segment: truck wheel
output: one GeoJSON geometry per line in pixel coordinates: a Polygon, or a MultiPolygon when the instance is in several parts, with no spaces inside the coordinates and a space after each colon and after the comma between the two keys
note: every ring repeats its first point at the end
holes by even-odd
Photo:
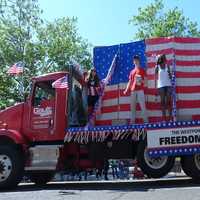
{"type": "Polygon", "coordinates": [[[41,173],[34,173],[30,174],[30,180],[36,184],[37,185],[45,185],[47,183],[51,181],[54,175],[54,173],[50,172],[45,172],[41,173]]]}
{"type": "Polygon", "coordinates": [[[196,154],[188,156],[183,156],[181,159],[181,164],[182,168],[186,175],[193,178],[194,180],[199,182],[200,176],[200,154],[196,154]]]}
{"type": "Polygon", "coordinates": [[[0,188],[12,188],[17,186],[17,185],[21,180],[23,175],[24,169],[24,161],[23,157],[18,150],[17,150],[11,146],[1,146],[0,149],[0,188]]]}
{"type": "Polygon", "coordinates": [[[174,165],[175,159],[174,157],[163,156],[154,158],[150,157],[147,152],[147,148],[146,141],[141,141],[139,144],[138,148],[138,152],[137,157],[138,163],[144,174],[145,174],[150,178],[159,178],[164,176],[168,174],[174,165]]]}

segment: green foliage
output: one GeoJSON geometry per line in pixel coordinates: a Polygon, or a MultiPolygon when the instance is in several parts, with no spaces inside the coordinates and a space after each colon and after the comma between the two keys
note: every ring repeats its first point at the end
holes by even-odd
{"type": "Polygon", "coordinates": [[[38,30],[38,38],[40,42],[40,47],[45,53],[43,58],[43,62],[46,63],[43,69],[41,69],[41,73],[45,72],[49,72],[63,70],[67,70],[72,58],[81,64],[86,67],[91,67],[91,55],[89,51],[90,46],[87,41],[85,41],[81,38],[77,32],[76,24],[77,20],[76,18],[62,18],[54,21],[55,22],[48,23],[43,27],[38,30]]]}
{"type": "Polygon", "coordinates": [[[23,75],[23,82],[24,88],[27,88],[30,81],[31,77],[49,72],[61,70],[66,70],[72,57],[74,59],[86,67],[91,67],[91,61],[90,46],[87,41],[83,40],[81,36],[78,33],[76,26],[77,18],[68,18],[68,17],[55,20],[54,22],[46,22],[41,17],[42,10],[39,7],[38,0],[0,0],[0,79],[0,109],[13,103],[19,101],[23,98],[20,93],[18,88],[21,86],[22,78],[21,76],[17,77],[11,77],[6,73],[9,67],[10,66],[19,61],[24,61],[26,65],[23,75]]]}
{"type": "Polygon", "coordinates": [[[154,2],[147,6],[143,8],[139,8],[138,11],[138,15],[134,15],[130,20],[130,24],[136,25],[138,28],[138,30],[135,37],[138,39],[157,37],[180,36],[179,37],[183,36],[194,37],[198,37],[200,36],[200,32],[198,29],[197,23],[196,22],[192,22],[189,18],[185,17],[182,10],[181,10],[177,7],[170,9],[165,12],[163,0],[154,0],[154,2]]]}

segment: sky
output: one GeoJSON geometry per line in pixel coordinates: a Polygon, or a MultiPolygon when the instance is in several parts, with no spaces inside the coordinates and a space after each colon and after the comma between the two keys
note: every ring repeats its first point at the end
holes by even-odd
{"type": "MultiPolygon", "coordinates": [[[[83,38],[88,40],[93,46],[104,46],[117,44],[122,43],[126,43],[134,40],[134,35],[138,28],[131,25],[128,22],[132,15],[137,15],[139,7],[143,7],[147,5],[154,0],[39,0],[40,6],[44,10],[43,16],[46,20],[51,21],[57,18],[64,17],[72,17],[74,16],[78,18],[78,23],[77,25],[79,33],[83,38]]],[[[200,9],[200,0],[164,0],[166,9],[171,8],[177,6],[183,11],[185,16],[189,17],[193,21],[198,22],[200,29],[200,19],[199,15],[200,9]]]]}

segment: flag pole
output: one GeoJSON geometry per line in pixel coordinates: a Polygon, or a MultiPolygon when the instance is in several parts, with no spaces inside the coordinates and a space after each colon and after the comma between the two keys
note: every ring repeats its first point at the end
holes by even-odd
{"type": "Polygon", "coordinates": [[[173,62],[172,77],[172,113],[173,121],[177,121],[177,114],[176,99],[176,61],[175,50],[173,53],[173,62]]]}
{"type": "Polygon", "coordinates": [[[24,77],[25,63],[26,49],[27,44],[25,41],[23,52],[23,57],[22,61],[24,65],[23,68],[23,72],[21,74],[21,78],[20,89],[20,93],[22,94],[20,94],[22,98],[22,102],[23,101],[25,97],[24,82],[24,77]]]}
{"type": "MultiPolygon", "coordinates": [[[[172,115],[173,121],[177,121],[177,113],[176,98],[176,56],[174,46],[173,49],[173,56],[172,63],[173,61],[172,70],[172,81],[171,79],[172,85],[172,115]]],[[[173,43],[174,41],[174,36],[173,38],[173,43]]]]}
{"type": "MultiPolygon", "coordinates": [[[[119,118],[120,106],[120,99],[121,95],[120,94],[120,81],[117,86],[118,86],[118,102],[117,100],[118,106],[117,119],[119,122],[119,118]]],[[[119,57],[120,59],[120,45],[119,45],[117,53],[117,55],[119,55],[118,59],[119,57]]],[[[117,61],[116,64],[117,66],[117,61]]],[[[119,74],[119,76],[120,76],[120,75],[119,74]]],[[[120,77],[119,78],[120,80],[120,77]]]]}

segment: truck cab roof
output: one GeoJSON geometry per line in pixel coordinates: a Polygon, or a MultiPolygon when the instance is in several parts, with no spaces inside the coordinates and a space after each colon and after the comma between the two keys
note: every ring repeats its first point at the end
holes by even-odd
{"type": "Polygon", "coordinates": [[[31,78],[33,79],[31,80],[39,82],[41,81],[56,80],[64,76],[69,74],[69,73],[65,71],[60,71],[62,72],[55,72],[42,75],[31,78]]]}

